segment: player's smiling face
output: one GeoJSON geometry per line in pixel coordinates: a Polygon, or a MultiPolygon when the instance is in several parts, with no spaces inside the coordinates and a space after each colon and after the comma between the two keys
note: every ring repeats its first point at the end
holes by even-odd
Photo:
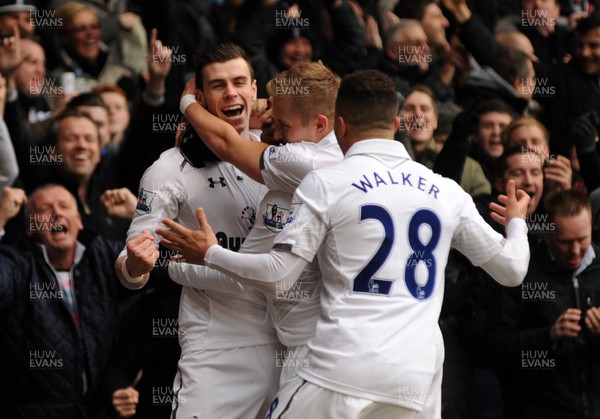
{"type": "Polygon", "coordinates": [[[29,205],[30,210],[29,235],[46,246],[49,251],[67,251],[74,248],[77,240],[78,233],[83,227],[75,199],[64,187],[57,186],[47,188],[40,191],[35,194],[29,205]]]}
{"type": "Polygon", "coordinates": [[[293,99],[282,97],[271,96],[272,109],[272,113],[274,124],[274,139],[276,142],[287,143],[306,141],[313,142],[317,140],[318,136],[316,129],[316,123],[313,117],[309,121],[305,122],[293,105],[293,99]]]}
{"type": "Polygon", "coordinates": [[[200,101],[209,111],[234,127],[238,133],[246,132],[249,127],[250,115],[253,103],[256,99],[256,82],[251,79],[249,66],[243,58],[235,58],[235,59],[220,63],[218,62],[206,65],[203,70],[203,90],[201,94],[200,101]]]}

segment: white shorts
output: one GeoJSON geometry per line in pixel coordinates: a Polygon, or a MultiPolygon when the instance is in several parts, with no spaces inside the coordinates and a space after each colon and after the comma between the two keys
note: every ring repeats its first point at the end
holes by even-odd
{"type": "Polygon", "coordinates": [[[170,419],[189,419],[212,418],[226,419],[249,418],[264,418],[271,401],[277,390],[280,370],[274,361],[276,352],[282,348],[280,343],[247,347],[218,350],[195,351],[183,353],[178,364],[178,368],[173,387],[173,407],[170,419]]]}
{"type": "Polygon", "coordinates": [[[290,382],[294,382],[294,380],[297,376],[297,371],[302,367],[306,367],[308,362],[306,355],[308,351],[308,347],[305,345],[300,346],[290,347],[283,351],[283,357],[278,353],[277,363],[281,368],[281,373],[278,392],[282,392],[290,382]]]}
{"type": "Polygon", "coordinates": [[[361,419],[441,419],[441,386],[437,386],[437,395],[428,400],[424,410],[419,412],[395,405],[376,402],[346,395],[323,388],[297,377],[293,382],[288,382],[271,403],[266,419],[361,419]]]}

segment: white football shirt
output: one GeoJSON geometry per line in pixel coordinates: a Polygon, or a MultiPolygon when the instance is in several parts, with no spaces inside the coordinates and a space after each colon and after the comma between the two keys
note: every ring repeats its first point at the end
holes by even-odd
{"type": "MultiPolygon", "coordinates": [[[[258,254],[270,251],[277,235],[294,216],[295,205],[292,199],[293,193],[304,177],[314,169],[333,165],[341,161],[343,156],[332,130],[327,136],[317,143],[304,142],[268,147],[261,158],[262,176],[269,190],[261,201],[255,225],[240,249],[240,253],[258,254]]],[[[306,267],[295,284],[278,289],[274,294],[266,294],[268,310],[281,343],[289,347],[305,345],[315,332],[316,322],[320,312],[320,294],[321,288],[319,267],[316,259],[306,267]]],[[[237,285],[234,280],[209,268],[184,264],[176,264],[169,267],[169,275],[179,283],[201,288],[209,281],[211,285],[220,281],[234,289],[237,285]]],[[[212,224],[212,219],[208,217],[208,221],[212,224]]]]}
{"type": "Polygon", "coordinates": [[[369,140],[355,143],[347,153],[344,161],[332,167],[318,170],[308,175],[297,190],[293,201],[298,203],[295,218],[277,238],[275,247],[289,250],[308,261],[318,257],[323,283],[321,310],[315,337],[310,340],[306,364],[298,373],[304,379],[322,387],[352,396],[419,410],[433,394],[432,379],[444,356],[444,348],[438,322],[443,297],[444,271],[451,245],[465,254],[475,266],[485,263],[502,251],[502,236],[487,225],[478,213],[470,197],[455,183],[412,161],[400,143],[388,140],[369,140]]]}
{"type": "MultiPolygon", "coordinates": [[[[208,162],[204,168],[195,168],[185,161],[178,148],[173,148],[164,152],[146,171],[141,179],[136,214],[128,231],[128,240],[144,230],[149,230],[158,238],[154,231],[159,226],[164,227],[160,220],[164,218],[174,219],[187,228],[194,229],[199,228],[195,214],[196,208],[203,206],[222,247],[238,251],[256,220],[258,205],[266,189],[227,162],[208,162]]],[[[263,294],[240,286],[236,291],[224,286],[223,291],[204,291],[183,286],[179,312],[180,344],[183,351],[203,349],[207,350],[259,345],[277,342],[277,338],[266,314],[266,302],[263,294]]]]}
{"type": "MultiPolygon", "coordinates": [[[[317,143],[309,142],[290,143],[279,147],[271,146],[264,151],[261,161],[261,174],[269,191],[261,203],[257,225],[244,246],[244,253],[265,253],[271,249],[276,236],[290,220],[294,219],[297,205],[292,198],[296,189],[307,174],[316,169],[331,166],[342,160],[343,156],[333,130],[317,143]]],[[[278,288],[274,294],[266,294],[268,309],[281,342],[288,347],[304,345],[314,335],[317,320],[320,313],[320,294],[321,290],[320,273],[316,259],[306,267],[295,284],[278,288]]]]}

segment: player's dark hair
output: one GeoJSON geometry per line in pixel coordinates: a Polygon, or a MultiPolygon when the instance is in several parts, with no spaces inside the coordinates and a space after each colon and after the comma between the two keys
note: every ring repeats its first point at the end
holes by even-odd
{"type": "Polygon", "coordinates": [[[251,78],[250,82],[255,79],[254,72],[251,62],[242,48],[234,43],[229,42],[227,43],[222,43],[211,46],[203,50],[197,58],[196,61],[195,71],[196,81],[196,88],[203,91],[203,69],[208,65],[214,63],[223,63],[238,58],[244,59],[248,65],[251,78]]]}
{"type": "Polygon", "coordinates": [[[336,116],[342,116],[346,122],[357,130],[370,129],[389,129],[397,115],[398,99],[394,83],[388,76],[376,70],[361,70],[347,75],[342,80],[335,105],[336,116]]]}

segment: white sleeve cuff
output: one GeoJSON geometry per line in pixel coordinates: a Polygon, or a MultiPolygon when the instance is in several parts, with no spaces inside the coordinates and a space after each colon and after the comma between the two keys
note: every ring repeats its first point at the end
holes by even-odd
{"type": "Polygon", "coordinates": [[[514,287],[520,285],[528,271],[530,255],[529,246],[527,236],[527,226],[525,220],[518,218],[513,218],[506,226],[507,237],[504,241],[502,251],[496,255],[489,261],[480,266],[487,272],[499,283],[505,286],[510,286],[514,287]]]}
{"type": "Polygon", "coordinates": [[[195,96],[192,94],[186,94],[181,98],[180,103],[180,110],[183,115],[185,115],[185,112],[188,106],[189,106],[193,103],[197,103],[195,96]]]}

